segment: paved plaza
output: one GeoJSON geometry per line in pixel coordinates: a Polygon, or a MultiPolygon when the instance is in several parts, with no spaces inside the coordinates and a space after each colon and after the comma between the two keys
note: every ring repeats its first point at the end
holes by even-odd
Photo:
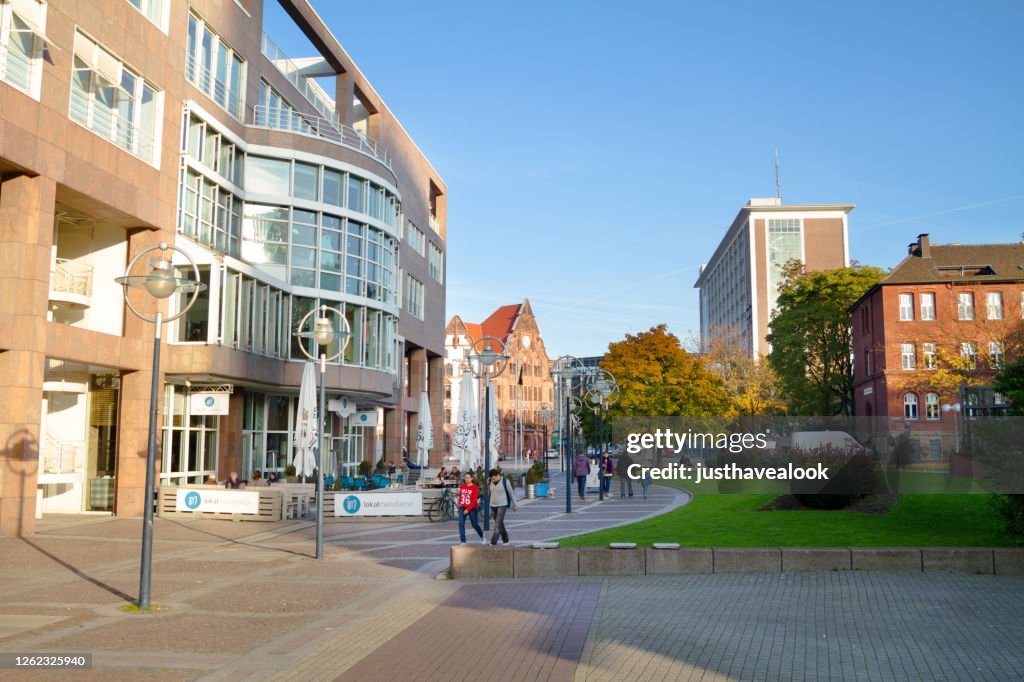
{"type": "MultiPolygon", "coordinates": [[[[0,652],[92,653],[95,670],[12,673],[20,679],[96,679],[473,680],[1019,680],[1024,666],[1024,578],[944,574],[840,573],[709,575],[473,582],[435,579],[458,532],[455,523],[328,522],[325,560],[312,560],[312,522],[253,523],[156,519],[153,590],[156,613],[138,614],[122,610],[137,594],[139,520],[78,516],[46,518],[32,537],[0,539],[0,652]]],[[[654,486],[652,498],[589,502],[567,517],[562,499],[530,501],[509,519],[513,542],[523,543],[627,522],[684,504],[688,498],[674,489],[654,486]]]]}

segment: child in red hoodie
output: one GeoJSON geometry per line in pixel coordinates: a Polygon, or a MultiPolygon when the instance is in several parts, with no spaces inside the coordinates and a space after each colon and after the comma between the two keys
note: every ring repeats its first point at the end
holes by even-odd
{"type": "Polygon", "coordinates": [[[478,521],[478,505],[479,489],[470,473],[466,473],[463,477],[463,482],[459,489],[458,504],[460,509],[459,526],[460,542],[465,545],[466,541],[465,523],[467,516],[481,540],[485,542],[483,532],[478,521]]]}

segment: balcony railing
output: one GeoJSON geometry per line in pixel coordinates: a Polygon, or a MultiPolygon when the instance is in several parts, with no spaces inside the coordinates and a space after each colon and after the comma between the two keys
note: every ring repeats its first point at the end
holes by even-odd
{"type": "Polygon", "coordinates": [[[390,153],[377,140],[363,135],[351,127],[340,125],[319,117],[295,112],[289,109],[263,106],[254,106],[252,126],[256,127],[307,135],[349,148],[371,157],[391,169],[390,153]]]}
{"type": "Polygon", "coordinates": [[[58,258],[56,261],[51,280],[50,293],[50,300],[60,301],[85,306],[89,305],[91,294],[94,267],[71,260],[58,258]]]}
{"type": "Polygon", "coordinates": [[[428,224],[431,229],[436,233],[440,235],[441,231],[440,222],[437,217],[431,214],[428,218],[428,224]]]}
{"type": "Polygon", "coordinates": [[[141,128],[115,110],[100,103],[90,94],[76,90],[73,85],[71,95],[71,104],[70,109],[71,119],[111,142],[117,146],[151,164],[155,163],[156,159],[155,137],[152,133],[141,128]]]}
{"type": "Polygon", "coordinates": [[[194,56],[189,54],[186,61],[186,75],[188,80],[210,97],[239,121],[243,121],[243,105],[241,94],[216,77],[211,70],[195,60],[194,56]]]}
{"type": "Polygon", "coordinates": [[[262,37],[262,52],[267,58],[292,84],[313,107],[328,121],[333,125],[339,125],[340,121],[335,108],[335,103],[324,96],[313,87],[306,78],[299,74],[299,67],[293,62],[275,44],[265,32],[262,37]]]}

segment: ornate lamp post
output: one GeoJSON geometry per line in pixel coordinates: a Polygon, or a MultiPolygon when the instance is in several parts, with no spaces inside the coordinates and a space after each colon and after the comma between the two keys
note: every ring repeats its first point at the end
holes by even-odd
{"type": "Polygon", "coordinates": [[[326,416],[325,383],[326,363],[341,356],[351,338],[350,329],[346,318],[339,310],[322,305],[304,316],[297,326],[295,334],[301,352],[312,362],[319,358],[320,372],[319,403],[318,408],[319,444],[317,448],[316,485],[316,544],[315,555],[316,559],[323,559],[323,542],[324,474],[323,467],[326,451],[326,416]],[[342,329],[335,329],[327,313],[332,313],[341,323],[342,329]],[[337,336],[340,341],[337,351],[328,356],[327,352],[337,336]],[[310,331],[303,331],[314,312],[318,314],[310,331]],[[307,350],[303,342],[311,339],[316,344],[311,352],[307,350]]]}
{"type": "MultiPolygon", "coordinates": [[[[505,344],[494,336],[486,336],[472,343],[471,349],[472,353],[468,357],[473,374],[484,381],[485,405],[483,417],[484,423],[484,451],[485,475],[490,469],[490,451],[491,447],[490,418],[490,386],[493,378],[500,375],[507,367],[510,356],[505,354],[505,344]]],[[[490,530],[489,499],[489,485],[485,485],[484,504],[484,530],[490,530]]]]}
{"type": "MultiPolygon", "coordinates": [[[[619,389],[614,377],[609,371],[598,368],[589,377],[586,400],[594,406],[592,409],[599,427],[595,429],[595,440],[600,443],[599,458],[603,468],[603,456],[607,446],[608,408],[616,402],[619,396],[619,389]],[[600,419],[596,419],[600,415],[600,419]]],[[[602,468],[599,499],[604,500],[604,487],[605,473],[602,468]]]]}
{"type": "Polygon", "coordinates": [[[954,454],[959,454],[960,450],[959,421],[959,417],[962,410],[962,406],[960,402],[950,404],[948,403],[941,405],[941,411],[945,413],[952,413],[954,425],[954,454]]]}
{"type": "Polygon", "coordinates": [[[550,409],[547,404],[542,404],[539,410],[539,416],[541,420],[543,437],[542,438],[541,457],[545,459],[545,463],[546,465],[548,438],[548,421],[551,415],[550,409]]]}
{"type": "Polygon", "coordinates": [[[115,282],[122,285],[125,302],[133,314],[146,321],[154,323],[154,337],[145,485],[145,494],[138,608],[149,609],[151,600],[151,582],[154,496],[156,457],[156,435],[159,393],[160,344],[163,324],[179,318],[186,314],[196,301],[200,292],[207,288],[201,283],[198,267],[192,258],[182,249],[162,242],[158,245],[146,248],[132,259],[123,276],[115,278],[115,282]],[[159,310],[152,317],[137,309],[129,297],[129,288],[142,288],[157,300],[168,298],[177,292],[192,293],[188,303],[173,316],[165,318],[159,310]],[[183,254],[191,268],[194,279],[176,277],[171,261],[163,256],[169,251],[183,254]],[[149,260],[150,268],[147,274],[133,275],[132,270],[144,255],[159,251],[159,256],[149,260]]]}

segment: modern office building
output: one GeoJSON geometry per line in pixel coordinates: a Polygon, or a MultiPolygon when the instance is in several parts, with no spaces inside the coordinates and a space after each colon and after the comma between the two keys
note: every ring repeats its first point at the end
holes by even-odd
{"type": "Polygon", "coordinates": [[[784,205],[778,198],[760,199],[754,198],[741,208],[708,263],[704,264],[694,286],[699,290],[701,341],[704,347],[716,336],[724,335],[741,339],[755,357],[769,353],[767,340],[768,327],[783,278],[782,268],[791,259],[800,260],[808,270],[823,270],[848,266],[847,216],[855,206],[848,204],[808,205],[784,205]]]}
{"type": "Polygon", "coordinates": [[[543,451],[551,436],[553,409],[553,383],[550,374],[551,361],[547,355],[538,324],[528,300],[524,299],[524,303],[501,306],[481,323],[466,323],[457,315],[452,317],[446,328],[444,449],[446,455],[451,453],[451,438],[455,428],[462,370],[468,366],[468,358],[474,351],[473,344],[487,336],[493,336],[505,344],[505,353],[510,358],[505,369],[494,381],[502,436],[498,453],[511,457],[519,450],[543,451]]]}
{"type": "Polygon", "coordinates": [[[858,416],[883,418],[871,420],[881,435],[909,431],[913,447],[920,459],[944,459],[953,449],[961,421],[1006,410],[1006,400],[990,388],[993,377],[1006,360],[1020,358],[1024,344],[1024,244],[931,244],[928,234],[921,234],[910,246],[907,257],[851,307],[853,323],[855,412],[858,416]]]}
{"type": "MultiPolygon", "coordinates": [[[[162,241],[181,248],[195,260],[207,289],[188,313],[163,329],[158,476],[161,485],[192,483],[231,472],[281,471],[291,459],[297,391],[304,364],[293,333],[303,315],[322,303],[342,311],[353,333],[346,351],[326,371],[327,396],[344,406],[329,419],[331,443],[324,470],[352,469],[363,458],[397,458],[412,443],[419,394],[426,389],[436,414],[442,414],[446,186],[359,69],[306,0],[279,0],[290,22],[304,35],[313,54],[290,60],[271,40],[262,0],[4,0],[0,10],[0,534],[29,533],[39,512],[100,510],[136,516],[143,507],[154,327],[126,308],[123,288],[114,282],[135,255],[162,241]],[[210,415],[194,397],[220,394],[210,415]]],[[[175,295],[164,304],[143,296],[131,300],[144,312],[176,313],[185,298],[175,295]]]]}

